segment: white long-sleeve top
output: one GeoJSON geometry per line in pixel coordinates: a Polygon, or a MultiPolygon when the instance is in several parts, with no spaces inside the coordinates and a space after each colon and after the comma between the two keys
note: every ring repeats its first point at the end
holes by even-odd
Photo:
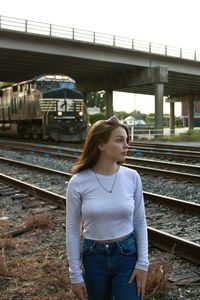
{"type": "Polygon", "coordinates": [[[95,240],[105,240],[116,239],[126,235],[134,231],[136,237],[138,258],[135,268],[147,271],[148,267],[148,249],[147,228],[142,187],[140,176],[136,171],[120,165],[112,192],[111,194],[102,187],[105,187],[108,191],[112,187],[116,174],[110,175],[105,175],[97,174],[99,180],[97,180],[95,173],[89,169],[80,172],[72,176],[68,184],[66,202],[66,234],[67,252],[71,282],[78,283],[83,281],[81,269],[80,250],[80,225],[82,220],[83,232],[84,238],[95,240]]]}

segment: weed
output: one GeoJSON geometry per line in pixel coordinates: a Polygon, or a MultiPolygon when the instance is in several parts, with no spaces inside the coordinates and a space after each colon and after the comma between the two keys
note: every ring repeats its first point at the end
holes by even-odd
{"type": "Polygon", "coordinates": [[[42,212],[44,213],[41,213],[30,215],[26,223],[26,225],[27,227],[32,226],[39,228],[47,228],[51,226],[52,224],[52,222],[47,212],[42,212]]]}

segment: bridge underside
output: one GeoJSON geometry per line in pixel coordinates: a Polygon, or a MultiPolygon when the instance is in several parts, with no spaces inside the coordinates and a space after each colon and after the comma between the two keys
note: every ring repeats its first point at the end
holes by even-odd
{"type": "MultiPolygon", "coordinates": [[[[154,85],[145,83],[142,85],[126,87],[115,85],[115,79],[121,77],[123,82],[124,81],[133,75],[146,69],[138,66],[127,66],[127,64],[107,62],[108,61],[102,62],[102,61],[79,58],[41,53],[8,49],[0,48],[0,81],[13,82],[18,82],[30,79],[43,73],[60,74],[65,74],[75,79],[80,89],[89,90],[108,89],[108,84],[112,86],[114,90],[142,94],[155,95],[154,85]]],[[[168,82],[164,82],[164,96],[198,95],[200,95],[200,76],[175,72],[176,71],[168,71],[168,82]]]]}
{"type": "Polygon", "coordinates": [[[173,57],[139,51],[125,49],[99,44],[87,43],[72,39],[66,39],[58,38],[36,34],[5,30],[0,30],[0,81],[13,82],[18,82],[27,80],[42,74],[60,74],[67,75],[76,80],[78,89],[85,93],[92,91],[105,90],[107,97],[107,116],[113,115],[113,106],[112,91],[119,91],[151,95],[155,95],[155,127],[159,134],[162,134],[163,126],[163,96],[167,96],[169,100],[171,109],[170,116],[171,122],[170,127],[174,129],[174,101],[187,101],[189,109],[189,128],[192,129],[194,121],[194,101],[199,101],[200,97],[200,81],[199,62],[194,60],[184,59],[180,57],[173,57]]]}

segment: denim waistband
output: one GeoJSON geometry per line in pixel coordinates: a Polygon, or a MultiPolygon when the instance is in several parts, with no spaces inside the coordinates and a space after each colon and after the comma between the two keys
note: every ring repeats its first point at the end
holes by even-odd
{"type": "Polygon", "coordinates": [[[134,233],[132,232],[130,233],[123,238],[118,240],[106,242],[100,242],[96,240],[88,239],[84,238],[84,240],[91,243],[91,244],[104,245],[102,246],[109,245],[117,245],[115,244],[121,245],[119,244],[123,243],[131,237],[134,237],[134,233]]]}

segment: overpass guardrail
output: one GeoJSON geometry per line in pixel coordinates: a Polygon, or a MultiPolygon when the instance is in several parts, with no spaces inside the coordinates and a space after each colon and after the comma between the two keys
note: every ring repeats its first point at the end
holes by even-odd
{"type": "Polygon", "coordinates": [[[50,36],[56,38],[60,38],[80,41],[95,44],[127,49],[130,50],[149,53],[154,54],[165,56],[173,57],[195,61],[200,62],[200,52],[195,51],[171,46],[164,45],[156,43],[138,40],[130,38],[123,37],[115,35],[107,34],[74,28],[65,26],[46,23],[5,16],[0,16],[0,30],[5,30],[21,32],[29,34],[33,34],[45,36],[50,36]]]}

